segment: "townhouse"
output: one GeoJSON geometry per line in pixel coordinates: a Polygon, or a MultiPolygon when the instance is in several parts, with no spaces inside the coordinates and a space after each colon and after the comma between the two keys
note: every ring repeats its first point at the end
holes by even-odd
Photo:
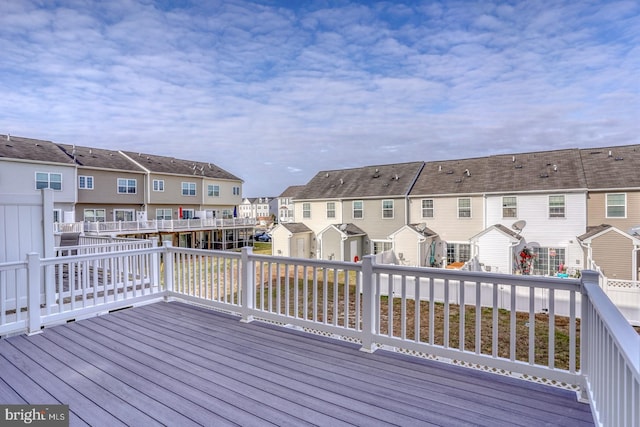
{"type": "Polygon", "coordinates": [[[7,135],[0,135],[0,221],[3,225],[0,229],[0,262],[22,260],[26,253],[35,252],[51,256],[49,248],[53,248],[53,222],[74,221],[74,206],[76,202],[76,167],[73,161],[51,141],[38,140],[7,135]],[[42,208],[46,204],[54,208],[44,212],[42,208]],[[43,197],[51,198],[47,203],[43,202],[43,197]],[[43,240],[43,236],[52,240],[43,240]]]}
{"type": "Polygon", "coordinates": [[[579,150],[589,191],[586,232],[580,235],[579,239],[585,250],[588,265],[592,268],[598,268],[609,278],[621,280],[638,280],[638,270],[640,263],[640,145],[628,145],[585,149],[579,150]]]}
{"type": "Polygon", "coordinates": [[[242,180],[214,164],[127,151],[118,151],[5,136],[0,152],[2,162],[0,192],[3,201],[9,200],[9,194],[40,196],[39,189],[50,188],[53,192],[53,210],[51,222],[56,224],[59,231],[74,223],[85,233],[114,236],[158,237],[164,240],[172,240],[174,245],[190,247],[215,248],[240,247],[249,242],[255,220],[234,221],[235,211],[241,200],[242,180]]]}
{"type": "Polygon", "coordinates": [[[381,253],[393,249],[390,234],[406,223],[408,215],[407,202],[408,193],[423,167],[423,162],[406,163],[374,166],[350,169],[322,171],[317,174],[301,189],[297,191],[294,202],[294,217],[306,226],[296,228],[297,233],[292,232],[293,227],[286,227],[282,224],[273,230],[274,241],[282,237],[288,240],[283,243],[276,243],[273,249],[275,254],[281,253],[285,256],[291,252],[291,248],[308,247],[310,256],[315,258],[351,261],[360,259],[364,255],[381,253]],[[294,245],[293,240],[299,242],[294,245]]]}
{"type": "Polygon", "coordinates": [[[256,218],[261,226],[270,226],[275,222],[278,205],[278,199],[273,197],[258,197],[254,198],[244,198],[239,206],[240,217],[245,218],[256,218]]]}
{"type": "Polygon", "coordinates": [[[274,254],[301,254],[298,248],[310,248],[304,256],[352,261],[366,254],[388,254],[379,261],[409,265],[481,269],[503,273],[576,276],[585,268],[601,268],[606,275],[623,280],[636,280],[640,261],[640,153],[640,145],[592,149],[570,149],[498,155],[476,158],[363,167],[343,170],[321,171],[297,192],[293,205],[296,226],[274,230],[274,254]]]}
{"type": "Polygon", "coordinates": [[[278,223],[284,223],[295,222],[294,211],[294,205],[293,201],[295,200],[297,194],[304,186],[300,185],[296,185],[287,187],[278,197],[277,205],[278,204],[277,210],[278,212],[278,223]]]}

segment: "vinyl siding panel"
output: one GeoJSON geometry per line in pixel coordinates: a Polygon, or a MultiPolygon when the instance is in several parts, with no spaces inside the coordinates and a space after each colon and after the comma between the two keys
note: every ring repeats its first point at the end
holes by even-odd
{"type": "Polygon", "coordinates": [[[362,200],[364,211],[363,218],[359,219],[353,219],[352,200],[342,202],[342,206],[344,214],[344,222],[348,222],[354,224],[367,233],[370,239],[380,240],[384,240],[388,239],[390,235],[405,224],[405,204],[404,199],[385,198],[385,199],[362,200]],[[393,218],[383,218],[382,200],[393,200],[394,204],[394,211],[393,218]]]}
{"type": "Polygon", "coordinates": [[[342,246],[342,237],[340,233],[334,228],[330,228],[322,233],[321,247],[321,251],[320,258],[326,260],[334,260],[345,261],[342,246]]]}
{"type": "MultiPolygon", "coordinates": [[[[501,224],[510,229],[516,220],[526,220],[526,225],[521,234],[526,244],[544,247],[566,248],[565,261],[567,266],[584,269],[584,259],[583,250],[576,237],[586,232],[586,197],[584,193],[566,193],[565,198],[565,218],[549,218],[549,194],[516,194],[517,204],[517,218],[502,218],[502,195],[487,196],[487,227],[497,224],[501,224]]],[[[504,196],[514,196],[512,193],[504,196]]]]}
{"type": "Polygon", "coordinates": [[[608,224],[626,232],[631,228],[640,225],[640,192],[611,191],[609,192],[590,192],[588,202],[588,226],[595,226],[603,224],[608,224]],[[606,218],[606,193],[626,193],[627,203],[626,218],[606,218]]]}
{"type": "Polygon", "coordinates": [[[482,235],[477,242],[479,262],[485,265],[489,271],[511,274],[512,270],[513,249],[510,237],[494,229],[482,235]]]}
{"type": "Polygon", "coordinates": [[[423,242],[421,244],[421,238],[416,232],[404,226],[401,230],[394,234],[393,244],[396,255],[400,258],[400,254],[402,254],[402,264],[410,266],[425,266],[425,260],[427,243],[423,242]]]}
{"type": "Polygon", "coordinates": [[[304,223],[308,227],[317,235],[321,231],[330,225],[339,224],[345,222],[350,222],[350,213],[347,219],[342,217],[341,204],[337,201],[335,201],[336,213],[336,218],[327,218],[326,205],[327,201],[315,201],[313,202],[294,202],[294,216],[298,222],[304,223]],[[310,203],[311,209],[311,218],[304,218],[303,213],[303,203],[310,203]]]}
{"type": "Polygon", "coordinates": [[[410,202],[410,223],[424,223],[432,230],[437,233],[441,239],[450,242],[466,242],[473,236],[481,232],[484,228],[484,201],[482,196],[462,196],[429,197],[412,198],[410,202]],[[458,199],[467,197],[471,199],[471,218],[458,218],[458,199]],[[421,199],[434,199],[434,218],[422,218],[421,199]]]}
{"type": "Polygon", "coordinates": [[[632,240],[616,232],[611,231],[600,236],[592,240],[592,254],[593,258],[606,276],[612,279],[627,280],[631,280],[633,276],[632,265],[633,255],[633,245],[632,240]]]}

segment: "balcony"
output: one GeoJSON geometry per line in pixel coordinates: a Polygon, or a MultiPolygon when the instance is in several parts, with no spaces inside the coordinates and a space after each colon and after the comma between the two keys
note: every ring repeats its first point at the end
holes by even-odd
{"type": "Polygon", "coordinates": [[[226,219],[218,218],[200,218],[196,219],[164,220],[128,221],[118,221],[104,222],[54,223],[54,233],[71,232],[82,232],[94,235],[118,235],[147,234],[164,232],[198,231],[220,229],[228,229],[250,227],[254,227],[257,223],[256,218],[230,218],[226,219]]]}
{"type": "Polygon", "coordinates": [[[40,259],[36,253],[23,262],[0,264],[0,336],[0,357],[9,362],[0,372],[0,395],[5,403],[70,403],[73,425],[83,423],[166,424],[315,425],[467,425],[598,425],[637,426],[640,420],[640,338],[599,288],[597,275],[587,271],[581,279],[561,279],[378,265],[368,256],[359,264],[255,255],[248,247],[239,253],[178,248],[168,246],[40,259]]]}

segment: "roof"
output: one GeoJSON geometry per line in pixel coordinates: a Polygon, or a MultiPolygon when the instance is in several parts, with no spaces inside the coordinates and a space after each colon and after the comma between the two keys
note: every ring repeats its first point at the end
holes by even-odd
{"type": "Polygon", "coordinates": [[[290,186],[285,189],[279,196],[281,198],[295,198],[300,190],[304,188],[304,185],[293,185],[295,186],[290,186]]]}
{"type": "Polygon", "coordinates": [[[423,223],[417,223],[415,224],[409,224],[408,226],[416,232],[426,237],[431,237],[436,236],[439,234],[434,231],[430,229],[423,223]]]}
{"type": "Polygon", "coordinates": [[[593,226],[588,226],[587,228],[587,232],[577,237],[578,239],[579,240],[584,241],[602,232],[611,228],[612,228],[612,226],[607,224],[599,224],[601,225],[593,226]]]}
{"type": "Polygon", "coordinates": [[[490,156],[488,160],[488,167],[487,171],[490,177],[485,191],[489,192],[532,191],[549,191],[567,189],[586,189],[586,183],[579,150],[575,149],[560,150],[490,156]]]}
{"type": "Polygon", "coordinates": [[[240,178],[211,163],[180,159],[170,157],[127,151],[121,152],[150,172],[192,176],[221,179],[242,181],[240,178]]]}
{"type": "Polygon", "coordinates": [[[323,171],[315,175],[299,192],[296,196],[296,200],[330,199],[372,197],[403,197],[407,195],[424,164],[423,162],[411,162],[405,163],[371,166],[348,169],[323,171]]]}
{"type": "Polygon", "coordinates": [[[56,144],[69,156],[74,159],[79,166],[130,171],[143,173],[144,169],[119,152],[112,150],[74,145],[64,144],[56,144]]]}
{"type": "Polygon", "coordinates": [[[488,164],[487,166],[488,158],[485,157],[481,158],[476,158],[456,160],[448,160],[427,162],[410,193],[411,196],[445,194],[469,194],[485,192],[491,178],[490,174],[487,172],[488,164]]]}
{"type": "Polygon", "coordinates": [[[332,228],[333,227],[342,233],[348,236],[355,236],[366,235],[367,233],[353,223],[342,223],[340,224],[332,224],[332,228]]]}
{"type": "Polygon", "coordinates": [[[7,158],[27,160],[70,165],[74,164],[73,160],[60,149],[57,145],[50,141],[4,135],[0,135],[0,158],[7,158]]]}
{"type": "Polygon", "coordinates": [[[580,150],[581,159],[588,187],[592,190],[600,189],[627,188],[640,187],[640,145],[629,145],[627,146],[619,146],[584,149],[580,150]]]}
{"type": "Polygon", "coordinates": [[[296,233],[301,233],[312,232],[312,230],[304,224],[302,223],[281,223],[280,225],[282,226],[290,232],[295,234],[296,233]]]}
{"type": "Polygon", "coordinates": [[[502,233],[514,240],[518,241],[522,240],[522,236],[518,233],[501,224],[495,224],[491,226],[481,231],[481,232],[470,238],[470,241],[473,241],[487,233],[492,230],[497,230],[502,233]]]}

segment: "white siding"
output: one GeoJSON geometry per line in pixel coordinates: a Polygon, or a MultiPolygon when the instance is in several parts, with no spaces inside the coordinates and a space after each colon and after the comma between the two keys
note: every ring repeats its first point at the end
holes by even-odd
{"type": "Polygon", "coordinates": [[[510,274],[512,273],[512,262],[511,262],[513,251],[511,239],[503,233],[493,229],[480,236],[477,241],[478,257],[479,263],[484,264],[486,271],[496,272],[510,274]]]}
{"type": "MultiPolygon", "coordinates": [[[[548,203],[549,194],[517,194],[517,218],[502,218],[502,195],[486,196],[486,228],[496,224],[501,224],[510,229],[516,220],[526,220],[526,225],[521,234],[526,243],[544,247],[566,248],[566,266],[584,269],[584,252],[576,237],[586,232],[586,193],[565,193],[565,218],[549,218],[548,203]]],[[[504,194],[508,197],[513,194],[504,194]]],[[[558,195],[563,193],[553,193],[558,195]]]]}

